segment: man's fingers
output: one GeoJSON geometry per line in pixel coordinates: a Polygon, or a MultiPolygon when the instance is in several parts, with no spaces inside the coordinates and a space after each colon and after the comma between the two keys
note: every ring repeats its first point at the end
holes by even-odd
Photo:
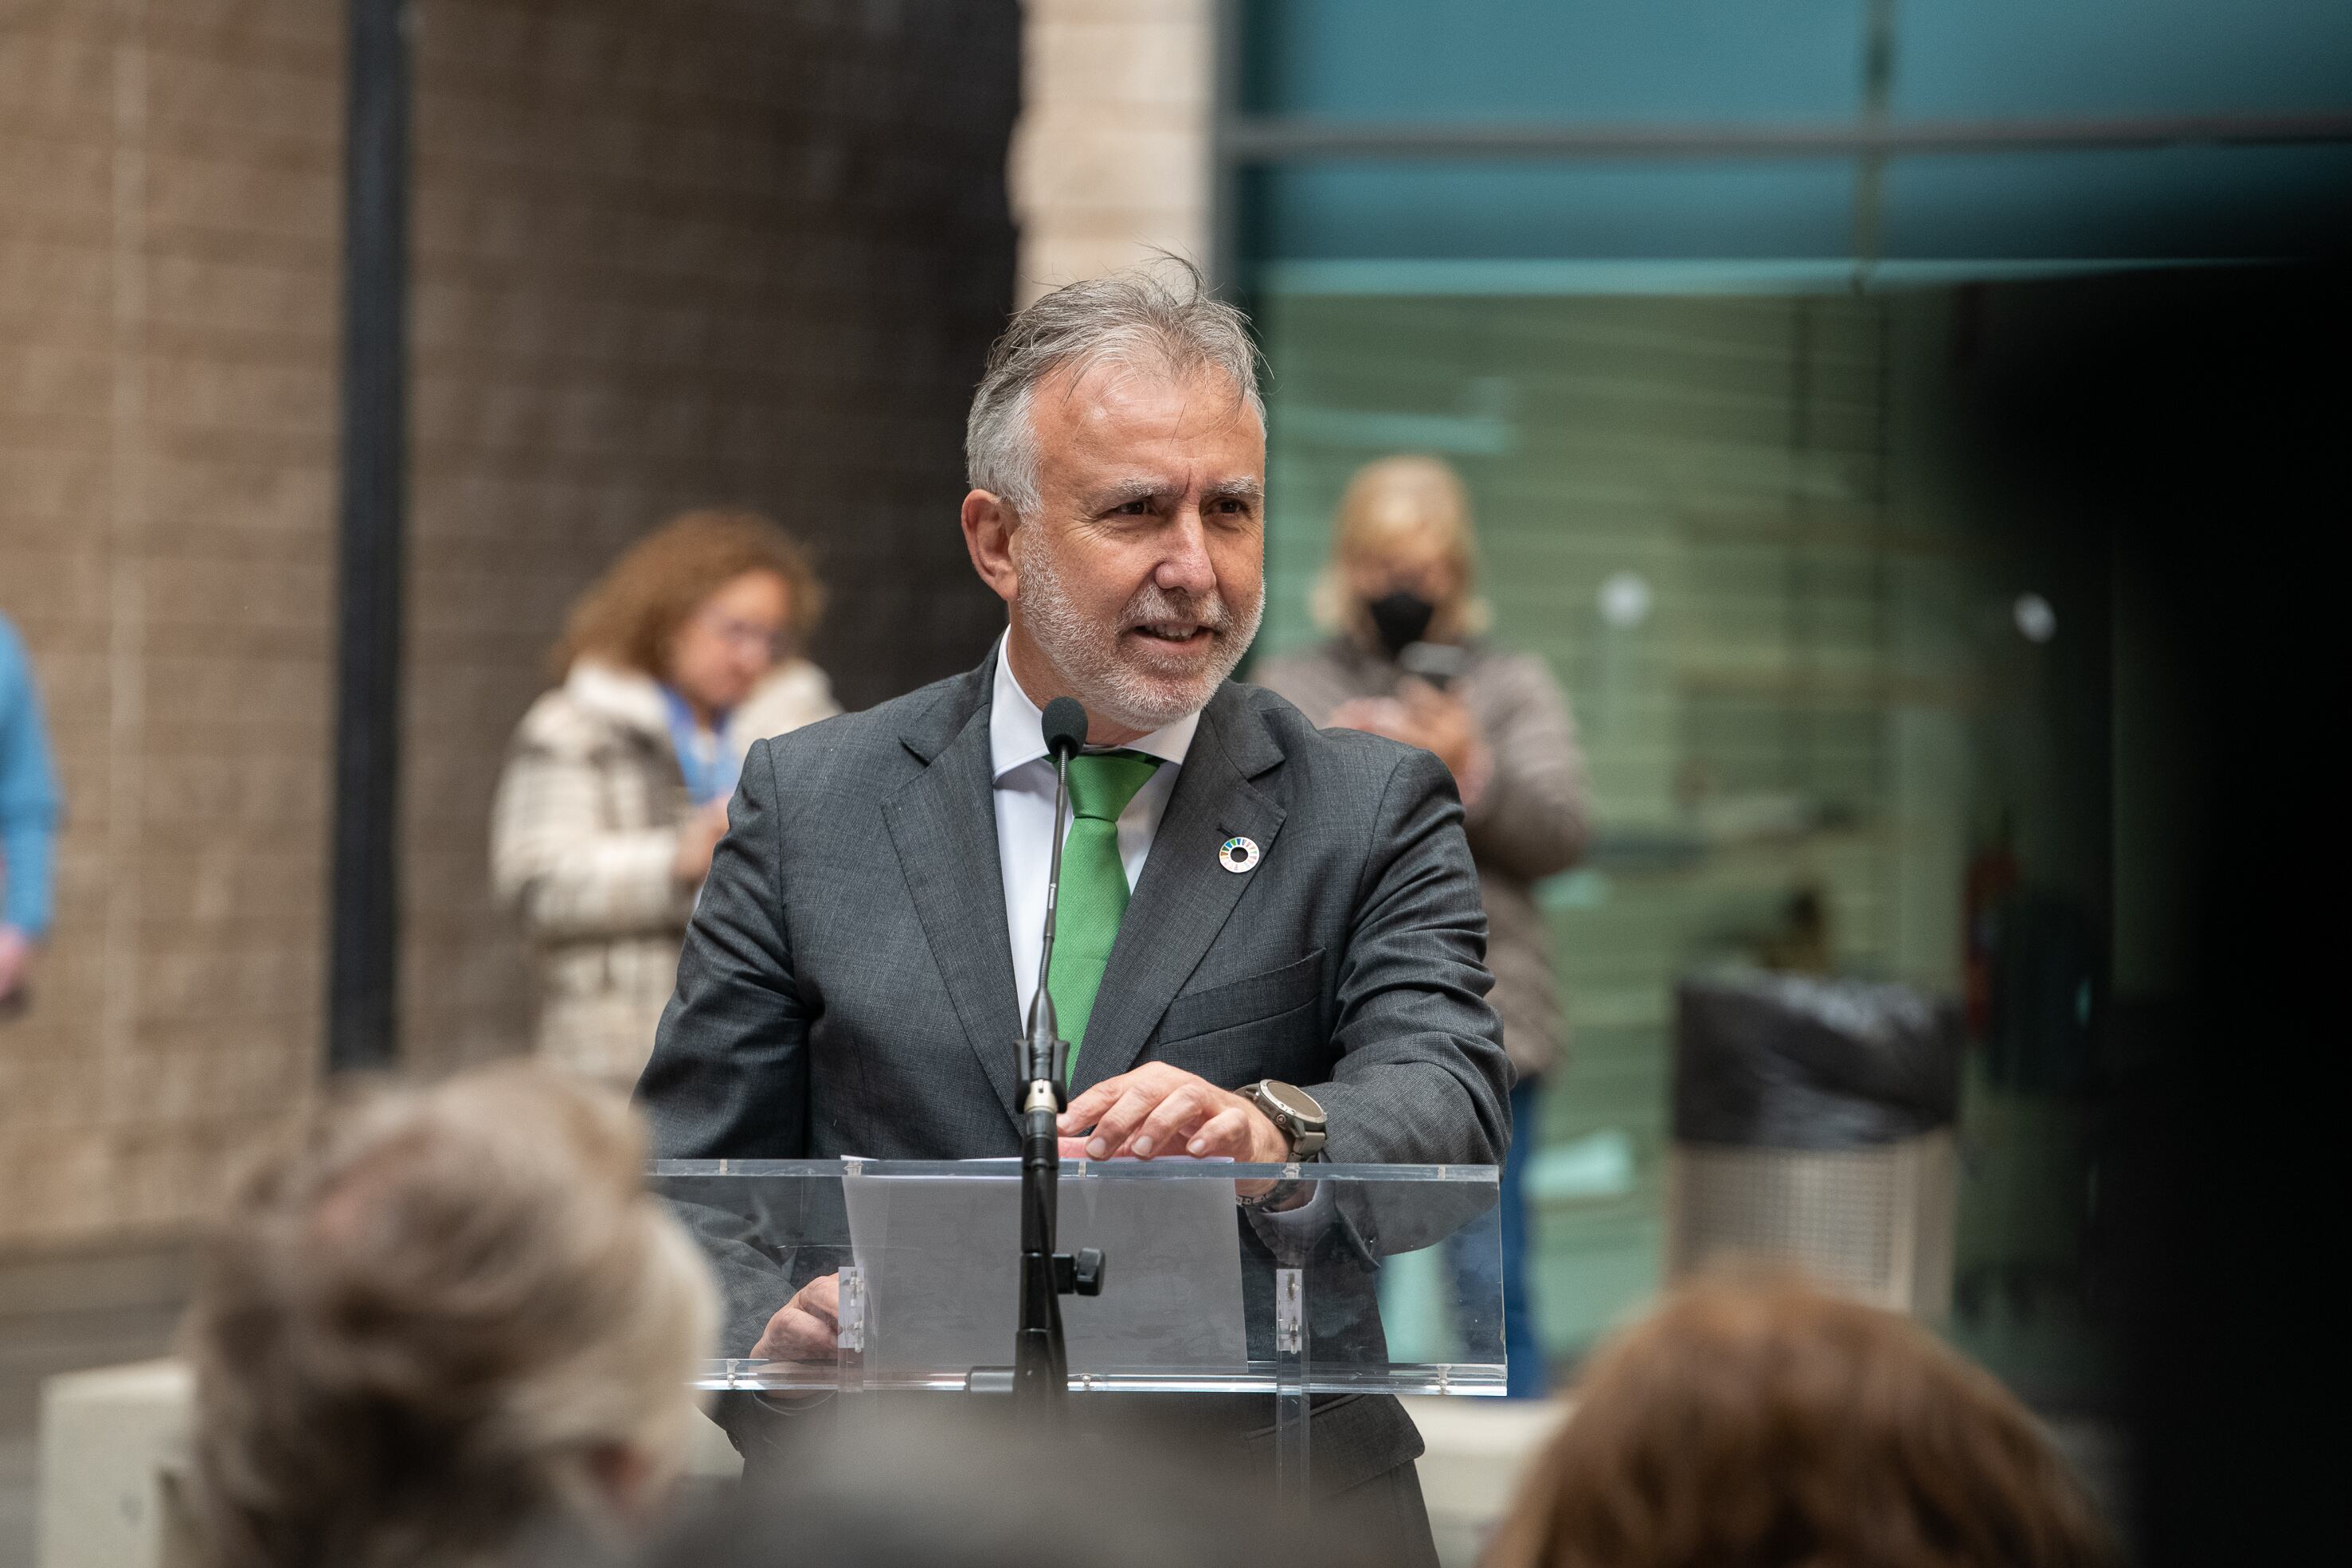
{"type": "Polygon", "coordinates": [[[839,1281],[837,1274],[826,1274],[810,1280],[769,1320],[752,1354],[758,1359],[797,1361],[830,1360],[836,1354],[839,1305],[839,1281]]]}
{"type": "Polygon", "coordinates": [[[1168,1089],[1192,1076],[1155,1062],[1103,1082],[1078,1097],[1060,1120],[1060,1131],[1083,1135],[1090,1126],[1095,1134],[1086,1140],[1089,1157],[1102,1158],[1121,1148],[1127,1134],[1168,1089]]]}
{"type": "Polygon", "coordinates": [[[1065,1156],[1102,1159],[1127,1154],[1145,1158],[1184,1153],[1245,1153],[1249,1143],[1247,1124],[1224,1092],[1198,1076],[1160,1062],[1150,1064],[1097,1085],[1074,1100],[1060,1120],[1065,1156]],[[1206,1150],[1192,1149],[1202,1128],[1230,1113],[1235,1118],[1223,1124],[1206,1150]]]}
{"type": "Polygon", "coordinates": [[[1138,1082],[1096,1122],[1087,1145],[1090,1157],[1103,1158],[1126,1150],[1132,1133],[1143,1123],[1165,1093],[1165,1087],[1138,1082]]]}
{"type": "Polygon", "coordinates": [[[796,1294],[790,1305],[823,1322],[837,1326],[839,1311],[839,1283],[837,1274],[826,1274],[812,1280],[796,1294]]]}
{"type": "Polygon", "coordinates": [[[1245,1160],[1249,1152],[1249,1113],[1241,1106],[1226,1106],[1194,1129],[1186,1146],[1186,1152],[1196,1157],[1229,1156],[1245,1160]]]}
{"type": "Polygon", "coordinates": [[[770,1320],[753,1351],[754,1359],[793,1361],[824,1361],[833,1359],[837,1353],[837,1331],[836,1326],[788,1303],[770,1320]]]}
{"type": "Polygon", "coordinates": [[[1215,1092],[1204,1082],[1198,1082],[1179,1086],[1160,1102],[1129,1140],[1129,1150],[1142,1158],[1181,1151],[1190,1134],[1219,1110],[1215,1092]]]}
{"type": "Polygon", "coordinates": [[[1093,1086],[1072,1100],[1058,1120],[1059,1129],[1065,1133],[1080,1133],[1095,1123],[1127,1090],[1139,1075],[1140,1070],[1115,1076],[1093,1086]]]}

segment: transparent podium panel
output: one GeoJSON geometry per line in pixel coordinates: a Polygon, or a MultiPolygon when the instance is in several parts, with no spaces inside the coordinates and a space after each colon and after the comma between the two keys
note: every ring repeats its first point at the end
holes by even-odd
{"type": "MultiPolygon", "coordinates": [[[[1501,1396],[1506,1381],[1494,1166],[1251,1165],[1166,1160],[1065,1163],[1058,1184],[1057,1252],[1101,1254],[1098,1291],[1059,1296],[1073,1391],[1305,1395],[1367,1392],[1501,1396]],[[1417,1314],[1408,1357],[1393,1354],[1380,1314],[1383,1276],[1411,1272],[1417,1314]],[[1433,1277],[1438,1311],[1426,1310],[1433,1277]]],[[[1021,1176],[1017,1160],[965,1162],[797,1161],[657,1161],[652,1184],[709,1255],[726,1294],[720,1359],[706,1365],[698,1384],[718,1390],[989,1392],[1009,1387],[1018,1312],[1021,1176]]]]}

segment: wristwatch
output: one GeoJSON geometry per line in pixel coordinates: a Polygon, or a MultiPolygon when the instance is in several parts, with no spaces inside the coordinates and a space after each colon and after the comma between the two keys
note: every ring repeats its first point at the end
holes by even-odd
{"type": "Polygon", "coordinates": [[[1290,1141],[1293,1160],[1309,1159],[1318,1154],[1327,1144],[1328,1120],[1325,1112],[1317,1101],[1297,1086],[1267,1078],[1241,1089],[1238,1092],[1265,1114],[1290,1141]]]}

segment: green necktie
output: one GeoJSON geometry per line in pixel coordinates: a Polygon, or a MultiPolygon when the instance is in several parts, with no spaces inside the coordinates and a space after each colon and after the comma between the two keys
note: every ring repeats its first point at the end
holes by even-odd
{"type": "Polygon", "coordinates": [[[1122,751],[1078,755],[1066,765],[1073,818],[1064,846],[1052,964],[1047,982],[1060,1031],[1069,1042],[1068,1078],[1073,1082],[1079,1049],[1129,894],[1118,841],[1117,820],[1160,765],[1157,758],[1138,753],[1122,751]]]}

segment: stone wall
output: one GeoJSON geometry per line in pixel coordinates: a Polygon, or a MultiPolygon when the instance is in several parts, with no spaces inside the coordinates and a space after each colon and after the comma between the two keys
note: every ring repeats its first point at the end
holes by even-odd
{"type": "Polygon", "coordinates": [[[1118,270],[1162,249],[1211,264],[1210,136],[1214,99],[1214,0],[1024,0],[1024,101],[1012,158],[1013,201],[1021,229],[1019,287],[1024,301],[1053,285],[1118,270]]]}
{"type": "MultiPolygon", "coordinates": [[[[970,575],[954,526],[963,402],[1013,292],[1002,167],[1019,74],[1014,0],[906,5],[709,0],[423,0],[417,5],[412,520],[404,775],[404,1051],[425,1071],[504,1051],[523,1039],[530,983],[522,946],[488,902],[483,862],[488,799],[508,732],[543,681],[540,660],[572,595],[625,542],[678,506],[725,499],[770,508],[816,545],[839,609],[816,647],[847,702],[864,705],[975,660],[1002,614],[970,575]]],[[[313,1092],[320,1061],[333,691],[333,572],[344,7],[317,0],[0,0],[0,609],[24,632],[47,699],[70,810],[60,853],[59,919],[27,1015],[0,1026],[0,1248],[169,1233],[201,1215],[237,1153],[313,1092]]]]}

